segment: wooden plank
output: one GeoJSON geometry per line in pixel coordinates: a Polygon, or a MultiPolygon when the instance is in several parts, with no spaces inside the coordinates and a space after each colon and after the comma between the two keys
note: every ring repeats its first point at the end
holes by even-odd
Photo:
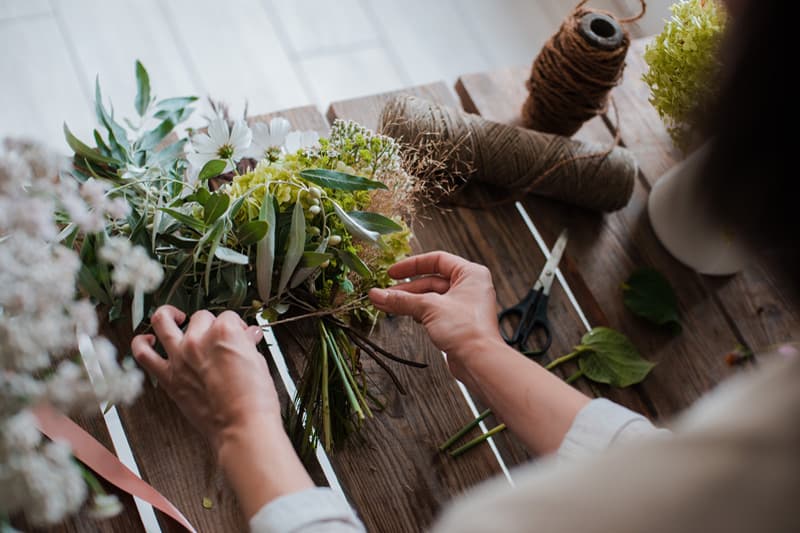
{"type": "MultiPolygon", "coordinates": [[[[721,356],[736,343],[736,335],[711,297],[695,275],[667,254],[655,238],[646,215],[647,190],[638,182],[632,200],[625,209],[603,217],[531,196],[523,203],[550,246],[562,226],[569,226],[572,246],[568,253],[579,268],[569,273],[568,280],[570,284],[589,288],[579,298],[593,324],[607,324],[626,333],[645,356],[660,364],[639,389],[658,417],[666,417],[686,407],[728,373],[721,356]],[[624,308],[619,287],[635,267],[652,266],[664,273],[676,289],[684,324],[683,334],[674,337],[637,319],[624,308]],[[595,314],[602,309],[601,317],[595,314]]],[[[524,69],[508,69],[500,72],[461,77],[457,88],[465,108],[493,120],[514,122],[526,95],[523,82],[527,73],[524,69]]],[[[579,137],[609,143],[613,139],[599,120],[595,118],[579,132],[579,137]]],[[[641,160],[647,155],[640,150],[636,155],[641,160]]]]}
{"type": "MultiPolygon", "coordinates": [[[[526,293],[543,266],[545,259],[521,218],[510,205],[485,211],[477,211],[464,208],[441,209],[435,208],[423,210],[415,227],[416,238],[415,251],[439,249],[452,252],[485,265],[492,271],[497,292],[498,308],[514,303],[526,293]]],[[[553,290],[549,312],[553,328],[554,339],[551,354],[566,354],[584,331],[580,319],[561,288],[558,284],[553,290]]],[[[329,118],[351,118],[370,127],[376,127],[378,115],[389,95],[379,96],[334,103],[329,110],[329,118]]],[[[507,464],[512,465],[526,462],[530,457],[527,451],[509,431],[496,439],[507,464]]],[[[455,102],[449,89],[442,84],[432,84],[404,91],[447,105],[455,106],[455,102]]],[[[627,391],[618,395],[617,400],[639,411],[645,411],[645,407],[636,394],[627,391]]],[[[465,418],[451,415],[448,433],[452,433],[465,423],[465,418]]],[[[461,466],[461,460],[447,461],[448,468],[461,466]]],[[[590,395],[594,392],[583,383],[581,388],[590,395]]],[[[462,460],[473,461],[478,459],[472,456],[462,460]]],[[[480,195],[487,191],[475,191],[480,195]]]]}
{"type": "MultiPolygon", "coordinates": [[[[731,277],[701,277],[708,288],[717,297],[736,328],[741,341],[758,350],[780,342],[795,339],[800,331],[800,302],[791,299],[791,293],[783,289],[788,285],[782,273],[770,263],[770,258],[760,254],[754,254],[752,263],[740,273],[731,277]]],[[[618,104],[626,112],[620,114],[620,132],[623,143],[637,154],[646,183],[651,185],[681,158],[679,151],[673,146],[664,126],[654,109],[648,102],[649,88],[640,78],[647,67],[642,56],[648,40],[643,39],[632,42],[623,83],[613,91],[613,95],[618,104]]]]}

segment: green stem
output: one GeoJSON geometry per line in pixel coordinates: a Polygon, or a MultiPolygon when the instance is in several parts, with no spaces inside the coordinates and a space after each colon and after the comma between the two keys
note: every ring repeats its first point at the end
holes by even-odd
{"type": "Polygon", "coordinates": [[[102,485],[94,474],[87,468],[81,464],[79,464],[83,477],[86,483],[94,494],[105,495],[106,493],[102,485]]]}
{"type": "Polygon", "coordinates": [[[577,357],[588,349],[578,346],[576,350],[568,354],[558,358],[552,361],[545,366],[545,369],[551,370],[557,366],[573,359],[577,357]]]}
{"type": "Polygon", "coordinates": [[[329,395],[329,384],[328,351],[327,344],[324,340],[321,344],[322,364],[322,374],[321,378],[322,384],[322,407],[323,429],[323,441],[324,449],[330,451],[331,447],[331,437],[332,433],[331,428],[329,395]]]}
{"type": "Polygon", "coordinates": [[[323,335],[323,342],[328,342],[329,347],[333,353],[333,359],[342,380],[345,391],[349,401],[352,407],[362,421],[365,417],[364,413],[357,399],[348,379],[346,372],[339,357],[337,357],[337,351],[335,345],[332,341],[323,322],[320,322],[323,335]]]}
{"type": "Polygon", "coordinates": [[[573,383],[575,381],[584,375],[584,374],[583,370],[578,369],[580,370],[577,371],[566,379],[565,382],[569,384],[573,383]]]}
{"type": "Polygon", "coordinates": [[[453,435],[444,443],[439,447],[439,451],[443,452],[454,445],[459,440],[482,421],[492,413],[491,409],[486,409],[475,419],[464,426],[453,435]]]}
{"type": "Polygon", "coordinates": [[[500,424],[484,434],[470,441],[464,445],[449,453],[450,457],[457,457],[468,451],[479,444],[485,441],[494,435],[503,431],[507,428],[505,424],[500,424]]]}

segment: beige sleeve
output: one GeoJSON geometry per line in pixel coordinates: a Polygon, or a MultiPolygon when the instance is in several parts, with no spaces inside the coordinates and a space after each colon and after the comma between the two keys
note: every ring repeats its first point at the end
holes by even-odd
{"type": "Polygon", "coordinates": [[[757,372],[731,380],[701,401],[674,425],[674,435],[669,438],[642,438],[620,443],[604,452],[567,461],[552,457],[515,471],[516,488],[512,489],[502,480],[485,483],[451,506],[434,528],[435,533],[501,531],[569,532],[662,533],[678,531],[682,533],[721,531],[727,533],[800,531],[800,408],[800,358],[763,365],[757,372]]]}

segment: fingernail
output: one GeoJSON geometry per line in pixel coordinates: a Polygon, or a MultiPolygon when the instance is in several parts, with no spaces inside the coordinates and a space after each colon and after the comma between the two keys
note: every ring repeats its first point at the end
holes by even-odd
{"type": "Polygon", "coordinates": [[[385,304],[388,298],[388,291],[383,289],[374,288],[369,291],[369,296],[372,301],[377,304],[385,304]]]}

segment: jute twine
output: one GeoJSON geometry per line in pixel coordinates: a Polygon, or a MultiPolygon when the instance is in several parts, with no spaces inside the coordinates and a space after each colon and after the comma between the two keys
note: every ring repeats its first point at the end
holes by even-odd
{"type": "Polygon", "coordinates": [[[514,198],[475,207],[505,204],[528,193],[534,193],[598,211],[614,211],[626,205],[632,194],[637,165],[633,155],[624,148],[603,146],[502,124],[410,96],[401,96],[390,100],[382,111],[379,131],[411,146],[416,153],[425,152],[425,159],[442,163],[435,173],[435,179],[451,181],[445,185],[461,186],[473,180],[502,187],[513,192],[514,198]]]}
{"type": "Polygon", "coordinates": [[[522,108],[523,123],[527,127],[539,131],[568,136],[572,136],[586,120],[606,111],[609,91],[620,82],[630,41],[629,33],[620,25],[638,20],[644,16],[646,9],[645,1],[641,0],[641,12],[633,17],[618,20],[610,12],[583,7],[589,0],[582,0],[563,22],[559,30],[545,44],[533,63],[530,77],[526,84],[530,94],[522,108]]]}

